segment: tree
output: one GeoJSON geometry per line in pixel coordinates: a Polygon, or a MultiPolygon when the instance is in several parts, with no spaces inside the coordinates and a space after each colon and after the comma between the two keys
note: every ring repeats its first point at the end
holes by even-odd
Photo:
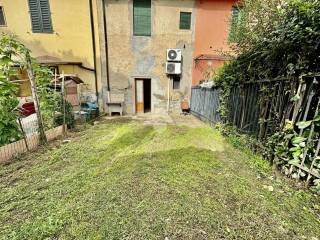
{"type": "Polygon", "coordinates": [[[301,75],[320,71],[320,11],[320,0],[271,0],[267,1],[261,0],[246,0],[240,10],[240,17],[233,37],[236,44],[234,45],[237,55],[221,72],[221,74],[216,78],[222,82],[227,81],[229,85],[231,80],[240,82],[245,81],[288,76],[297,77],[301,75]]]}
{"type": "Polygon", "coordinates": [[[257,44],[261,39],[268,38],[269,34],[277,29],[278,24],[281,19],[281,6],[286,4],[285,0],[246,0],[237,6],[239,12],[235,23],[233,18],[234,27],[233,28],[233,42],[235,42],[234,48],[238,53],[242,53],[249,50],[257,44]]]}

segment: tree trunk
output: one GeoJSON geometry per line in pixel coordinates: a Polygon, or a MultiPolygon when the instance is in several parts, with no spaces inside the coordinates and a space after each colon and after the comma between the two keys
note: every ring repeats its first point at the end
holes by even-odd
{"type": "Polygon", "coordinates": [[[34,105],[37,117],[38,123],[38,129],[40,140],[40,145],[47,144],[47,139],[45,134],[44,127],[42,119],[37,91],[34,74],[32,67],[32,65],[31,58],[29,53],[26,54],[27,68],[28,75],[30,82],[31,86],[32,96],[34,101],[34,105]]]}

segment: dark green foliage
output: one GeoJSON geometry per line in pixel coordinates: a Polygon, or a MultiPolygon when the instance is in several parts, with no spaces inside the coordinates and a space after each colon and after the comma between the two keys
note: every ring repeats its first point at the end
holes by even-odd
{"type": "MultiPolygon", "coordinates": [[[[224,89],[221,99],[221,107],[220,112],[224,117],[228,116],[228,109],[227,105],[232,85],[239,84],[249,81],[256,81],[264,79],[273,79],[283,77],[290,79],[297,79],[302,76],[320,72],[320,0],[290,0],[286,1],[272,0],[268,1],[256,0],[248,0],[240,10],[241,17],[237,26],[233,33],[233,37],[236,43],[236,48],[237,56],[228,64],[221,69],[215,80],[224,89]]],[[[293,178],[305,177],[306,173],[297,174],[301,171],[294,165],[299,165],[305,160],[305,167],[309,168],[314,158],[314,154],[318,137],[319,128],[316,127],[316,133],[313,137],[314,141],[308,144],[307,140],[310,130],[310,126],[312,122],[317,125],[317,118],[311,121],[289,124],[284,130],[277,133],[269,140],[269,145],[265,152],[266,156],[271,159],[275,159],[275,163],[280,166],[284,173],[293,178]],[[300,129],[304,129],[303,135],[299,136],[300,129]]],[[[319,174],[318,164],[320,163],[319,158],[315,163],[314,170],[319,174]]],[[[268,92],[272,93],[272,85],[263,91],[268,95],[268,92]]],[[[272,95],[267,97],[272,101],[272,95]]],[[[295,91],[290,94],[295,95],[295,91]]],[[[294,98],[290,101],[298,100],[294,98]]]]}
{"type": "Polygon", "coordinates": [[[320,72],[320,2],[317,0],[290,0],[286,3],[281,3],[277,0],[273,0],[269,2],[248,0],[248,3],[240,11],[241,17],[238,24],[239,30],[233,35],[237,43],[236,50],[238,54],[233,60],[222,68],[215,79],[218,85],[223,87],[224,91],[222,95],[221,113],[223,117],[227,115],[226,103],[230,93],[230,89],[231,85],[248,81],[255,81],[263,79],[271,79],[284,76],[297,77],[306,74],[320,72]]]}
{"type": "MultiPolygon", "coordinates": [[[[10,81],[17,78],[16,74],[18,69],[26,70],[26,56],[30,51],[13,36],[3,34],[0,38],[0,146],[18,140],[21,136],[19,126],[17,123],[17,111],[15,111],[18,105],[17,95],[18,85],[10,81]]],[[[40,104],[40,109],[42,114],[42,118],[46,129],[51,129],[61,123],[61,119],[56,119],[56,112],[62,113],[62,97],[60,93],[54,91],[51,80],[53,75],[51,70],[45,66],[41,66],[33,62],[32,67],[34,73],[36,86],[40,104]]],[[[67,123],[70,127],[73,123],[73,114],[71,105],[67,104],[67,123]]]]}
{"type": "Polygon", "coordinates": [[[21,136],[19,129],[19,126],[16,121],[17,117],[16,113],[14,111],[18,104],[18,102],[15,96],[17,89],[15,85],[4,79],[0,79],[0,146],[13,142],[19,139],[21,136]]]}
{"type": "MultiPolygon", "coordinates": [[[[282,76],[298,76],[302,74],[307,74],[311,72],[320,72],[320,67],[319,63],[320,57],[320,2],[317,0],[290,0],[287,4],[278,5],[277,13],[269,14],[274,17],[268,19],[269,23],[272,28],[256,36],[254,39],[244,43],[243,36],[239,33],[235,37],[235,41],[239,43],[237,50],[239,54],[232,62],[225,67],[217,79],[223,85],[232,83],[269,78],[274,78],[282,76]]],[[[248,15],[246,7],[240,10],[243,16],[248,15]]],[[[265,9],[260,9],[260,11],[275,11],[275,9],[265,9]]],[[[243,21],[249,20],[244,17],[243,21]]],[[[256,28],[260,25],[258,21],[256,28]]]]}
{"type": "Polygon", "coordinates": [[[61,97],[61,95],[53,90],[51,81],[52,77],[52,71],[48,68],[44,66],[41,66],[37,64],[33,64],[33,68],[35,76],[37,88],[37,92],[39,97],[40,104],[40,108],[45,128],[46,129],[50,129],[54,127],[55,127],[55,118],[54,120],[55,112],[59,108],[58,102],[61,97]]]}
{"type": "Polygon", "coordinates": [[[21,51],[23,48],[21,44],[13,38],[3,34],[0,38],[0,146],[13,142],[17,140],[21,137],[20,135],[19,126],[16,121],[17,116],[14,110],[18,107],[18,102],[16,96],[18,90],[17,85],[10,81],[15,77],[17,69],[15,66],[19,66],[20,64],[13,56],[16,51],[21,51]]]}
{"type": "MultiPolygon", "coordinates": [[[[73,110],[73,106],[67,101],[66,101],[65,105],[66,113],[65,111],[66,116],[65,117],[66,123],[69,128],[73,128],[75,123],[74,115],[73,110]]],[[[63,105],[62,98],[60,97],[57,102],[57,106],[55,118],[54,120],[55,126],[59,126],[63,124],[64,120],[63,118],[63,114],[64,110],[63,109],[63,105]]]]}

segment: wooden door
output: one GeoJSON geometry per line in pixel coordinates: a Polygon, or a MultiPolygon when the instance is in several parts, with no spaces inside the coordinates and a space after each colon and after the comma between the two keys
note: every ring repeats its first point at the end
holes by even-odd
{"type": "Polygon", "coordinates": [[[136,79],[135,82],[135,89],[136,109],[136,113],[144,113],[144,83],[143,79],[136,79]]]}

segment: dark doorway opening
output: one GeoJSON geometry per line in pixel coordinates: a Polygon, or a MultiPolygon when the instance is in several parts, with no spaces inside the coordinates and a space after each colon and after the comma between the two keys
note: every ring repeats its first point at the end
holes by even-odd
{"type": "Polygon", "coordinates": [[[179,90],[180,88],[180,83],[181,77],[178,75],[174,75],[173,78],[173,89],[175,90],[179,90]]]}
{"type": "Polygon", "coordinates": [[[150,112],[151,112],[151,79],[144,79],[144,111],[145,113],[150,112]]]}

